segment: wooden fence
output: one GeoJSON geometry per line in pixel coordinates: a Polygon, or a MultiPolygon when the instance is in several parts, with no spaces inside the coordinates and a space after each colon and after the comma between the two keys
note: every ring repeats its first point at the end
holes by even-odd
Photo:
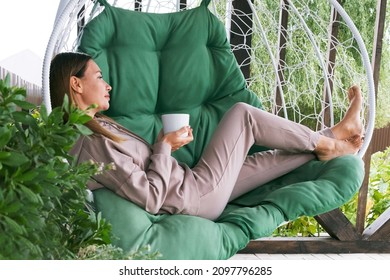
{"type": "Polygon", "coordinates": [[[383,151],[388,147],[390,146],[390,125],[387,126],[387,127],[376,129],[374,131],[370,144],[372,147],[372,153],[375,153],[379,151],[383,151]]]}
{"type": "Polygon", "coordinates": [[[42,92],[41,87],[35,84],[29,82],[23,79],[14,73],[11,72],[5,69],[0,66],[0,79],[4,79],[8,73],[10,80],[10,84],[11,86],[22,87],[26,89],[27,95],[27,101],[36,105],[40,105],[42,101],[42,92]]]}

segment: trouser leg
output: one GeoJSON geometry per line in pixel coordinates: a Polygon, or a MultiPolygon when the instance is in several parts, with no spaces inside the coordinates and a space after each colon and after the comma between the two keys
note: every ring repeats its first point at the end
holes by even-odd
{"type": "MultiPolygon", "coordinates": [[[[246,157],[229,200],[230,201],[270,181],[288,173],[316,157],[311,153],[299,153],[299,154],[281,150],[267,150],[269,151],[260,152],[246,157]]],[[[326,129],[319,131],[318,134],[333,138],[335,138],[330,128],[326,128],[326,129]]]]}
{"type": "MultiPolygon", "coordinates": [[[[221,122],[199,162],[193,169],[194,175],[197,181],[199,191],[201,196],[200,203],[200,209],[198,215],[204,217],[211,219],[217,218],[223,210],[228,202],[239,175],[247,157],[248,152],[252,145],[255,144],[268,147],[272,149],[278,149],[296,153],[309,153],[314,150],[320,134],[302,125],[282,118],[258,109],[243,103],[239,103],[232,108],[224,117],[221,122]]],[[[262,166],[257,166],[257,172],[266,174],[262,166]]]]}
{"type": "Polygon", "coordinates": [[[280,150],[268,150],[270,151],[261,152],[247,157],[247,159],[244,163],[231,194],[229,201],[230,201],[264,184],[286,174],[300,166],[315,158],[314,154],[310,153],[304,153],[298,154],[280,150]]]}

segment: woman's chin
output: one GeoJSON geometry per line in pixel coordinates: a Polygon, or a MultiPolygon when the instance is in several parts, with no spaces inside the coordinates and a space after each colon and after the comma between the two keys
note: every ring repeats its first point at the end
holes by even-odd
{"type": "Polygon", "coordinates": [[[100,107],[100,111],[104,111],[108,110],[110,106],[108,105],[110,104],[106,104],[106,105],[100,107]]]}

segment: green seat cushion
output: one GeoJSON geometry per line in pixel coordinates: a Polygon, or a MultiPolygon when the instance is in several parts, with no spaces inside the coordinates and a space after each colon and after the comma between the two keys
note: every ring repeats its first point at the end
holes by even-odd
{"type": "Polygon", "coordinates": [[[145,245],[151,245],[152,249],[160,252],[164,259],[227,259],[245,247],[250,240],[268,236],[284,221],[293,220],[302,215],[315,215],[327,212],[336,208],[350,199],[355,194],[363,179],[363,165],[361,159],[355,156],[345,156],[326,162],[312,161],[283,176],[268,183],[237,199],[228,205],[224,212],[216,222],[197,217],[181,215],[152,215],[107,189],[94,190],[95,203],[98,210],[102,212],[102,216],[110,221],[115,239],[113,243],[127,250],[134,250],[145,245]]]}
{"type": "MultiPolygon", "coordinates": [[[[106,4],[105,10],[86,26],[78,50],[91,54],[102,70],[104,77],[112,87],[110,108],[106,114],[152,143],[162,128],[160,114],[170,112],[185,112],[190,114],[190,124],[194,130],[194,141],[172,154],[180,161],[192,166],[197,162],[224,113],[235,103],[242,102],[261,108],[261,103],[257,96],[246,88],[245,80],[239,68],[226,38],[225,27],[208,9],[205,4],[191,10],[169,14],[153,14],[136,12],[113,7],[106,4]]],[[[294,219],[302,215],[316,215],[338,207],[350,199],[360,186],[363,175],[361,158],[353,156],[346,156],[327,162],[312,161],[288,174],[262,186],[230,203],[217,221],[213,222],[202,218],[182,215],[152,215],[130,202],[119,197],[107,189],[95,190],[94,195],[97,209],[112,225],[115,244],[130,251],[148,243],[153,249],[161,252],[164,259],[226,259],[244,247],[252,239],[270,235],[284,221],[294,219]]],[[[254,146],[254,151],[263,148],[254,146]]]]}

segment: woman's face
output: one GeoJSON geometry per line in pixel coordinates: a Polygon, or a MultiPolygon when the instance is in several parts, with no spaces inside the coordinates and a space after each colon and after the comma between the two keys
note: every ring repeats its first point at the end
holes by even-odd
{"type": "Polygon", "coordinates": [[[109,92],[111,89],[110,85],[104,81],[101,70],[95,62],[92,59],[87,62],[87,66],[83,77],[80,78],[72,77],[78,79],[78,85],[75,96],[75,100],[77,104],[80,109],[85,110],[93,104],[97,104],[97,107],[92,109],[87,110],[90,116],[94,116],[98,112],[107,110],[109,107],[109,103],[110,97],[109,92]]]}

